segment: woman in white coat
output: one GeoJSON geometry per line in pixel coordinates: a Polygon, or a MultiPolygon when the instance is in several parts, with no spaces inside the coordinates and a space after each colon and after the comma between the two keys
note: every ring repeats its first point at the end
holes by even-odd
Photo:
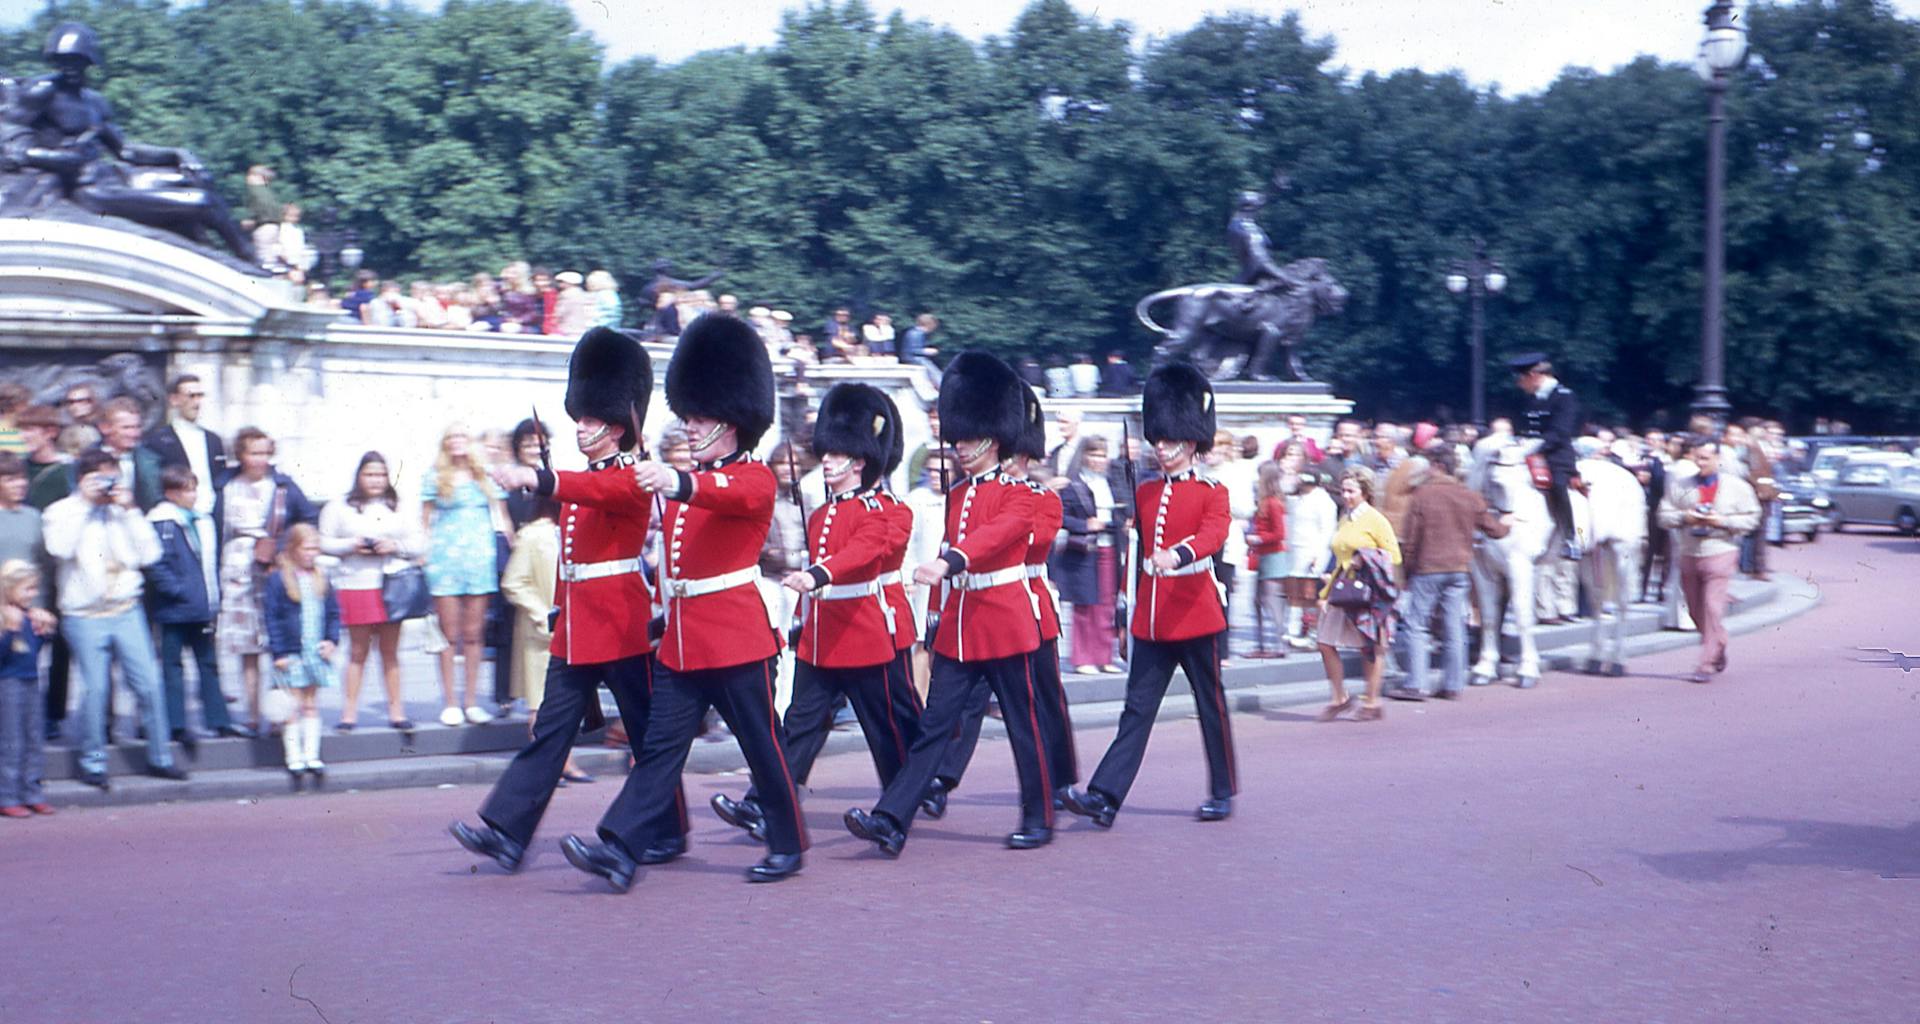
{"type": "Polygon", "coordinates": [[[1282,455],[1283,479],[1289,481],[1287,505],[1287,554],[1291,557],[1283,590],[1289,606],[1285,642],[1296,649],[1313,649],[1314,624],[1308,618],[1317,605],[1323,571],[1331,559],[1332,538],[1338,525],[1339,511],[1319,472],[1305,464],[1304,448],[1296,441],[1290,442],[1282,455]]]}

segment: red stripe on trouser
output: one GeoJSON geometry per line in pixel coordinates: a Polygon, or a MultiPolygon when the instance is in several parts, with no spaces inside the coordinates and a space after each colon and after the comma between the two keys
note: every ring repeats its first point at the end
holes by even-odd
{"type": "MultiPolygon", "coordinates": [[[[676,816],[682,837],[690,832],[690,822],[686,804],[683,784],[675,786],[673,794],[676,816]]],[[[652,712],[652,699],[654,694],[653,677],[654,659],[648,658],[645,663],[645,679],[649,701],[649,718],[652,712]]],[[[630,770],[635,763],[634,757],[630,754],[630,770]]],[[[597,689],[594,697],[597,701],[597,689]]],[[[645,723],[641,723],[643,730],[645,723]]]]}
{"type": "Polygon", "coordinates": [[[1224,688],[1220,673],[1219,643],[1221,634],[1215,634],[1212,642],[1214,671],[1211,687],[1219,718],[1219,732],[1225,758],[1230,788],[1237,793],[1237,773],[1227,717],[1228,711],[1224,701],[1224,688]]]}
{"type": "Polygon", "coordinates": [[[798,842],[802,851],[810,847],[808,835],[800,809],[797,793],[788,768],[786,755],[778,734],[779,723],[775,711],[774,691],[771,678],[771,660],[763,662],[763,676],[767,701],[766,707],[769,720],[769,735],[776,752],[795,821],[798,842]]]}
{"type": "Polygon", "coordinates": [[[898,727],[898,721],[892,703],[890,665],[882,665],[877,668],[882,676],[884,705],[889,731],[893,738],[897,756],[903,768],[907,757],[906,748],[898,727]]]}
{"type": "Polygon", "coordinates": [[[1039,797],[1043,810],[1043,819],[1046,827],[1052,828],[1054,820],[1052,801],[1052,792],[1045,741],[1037,724],[1036,697],[1034,693],[1031,658],[1021,657],[1028,694],[1028,714],[1040,776],[1041,790],[1039,797]]]}

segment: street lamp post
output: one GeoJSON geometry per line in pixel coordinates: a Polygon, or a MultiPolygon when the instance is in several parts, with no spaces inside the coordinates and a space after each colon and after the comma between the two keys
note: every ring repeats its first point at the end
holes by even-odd
{"type": "Polygon", "coordinates": [[[1457,296],[1465,295],[1469,301],[1471,362],[1470,370],[1471,408],[1471,422],[1483,428],[1486,422],[1485,398],[1484,297],[1503,293],[1509,279],[1499,263],[1488,258],[1484,242],[1476,237],[1473,257],[1465,261],[1456,261],[1445,279],[1447,290],[1457,296]]]}
{"type": "Polygon", "coordinates": [[[1724,421],[1730,411],[1724,375],[1724,263],[1725,97],[1731,73],[1743,64],[1747,50],[1746,29],[1737,24],[1731,0],[1716,0],[1704,13],[1707,33],[1701,45],[1697,70],[1705,80],[1708,99],[1708,135],[1704,226],[1704,290],[1702,312],[1700,372],[1692,407],[1693,414],[1710,417],[1716,424],[1724,421]]]}

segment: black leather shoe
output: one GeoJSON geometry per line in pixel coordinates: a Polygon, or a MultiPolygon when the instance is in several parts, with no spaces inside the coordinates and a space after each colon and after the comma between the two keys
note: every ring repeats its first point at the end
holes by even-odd
{"type": "Polygon", "coordinates": [[[1065,809],[1065,798],[1070,789],[1070,786],[1060,786],[1053,791],[1052,799],[1053,809],[1059,811],[1065,809]]]}
{"type": "Polygon", "coordinates": [[[184,728],[171,730],[171,739],[180,744],[184,752],[191,756],[197,756],[199,745],[199,738],[193,730],[184,728]]]}
{"type": "Polygon", "coordinates": [[[176,765],[170,764],[165,766],[159,766],[149,765],[146,770],[146,774],[158,778],[176,781],[187,781],[189,777],[188,773],[176,765]]]}
{"type": "Polygon", "coordinates": [[[1225,820],[1231,816],[1232,810],[1230,798],[1209,799],[1196,809],[1196,816],[1199,821],[1218,821],[1225,820]]]}
{"type": "Polygon", "coordinates": [[[848,830],[857,837],[874,843],[882,854],[890,858],[898,858],[907,836],[886,816],[879,814],[871,814],[856,808],[845,813],[843,820],[848,830]]]}
{"type": "Polygon", "coordinates": [[[750,831],[757,825],[763,825],[764,814],[758,803],[750,799],[734,800],[723,794],[717,793],[711,798],[710,805],[715,813],[723,822],[740,829],[750,831]]]}
{"type": "Polygon", "coordinates": [[[257,735],[254,730],[245,725],[236,723],[223,726],[216,730],[217,735],[221,737],[244,739],[254,739],[257,735]]]}
{"type": "Polygon", "coordinates": [[[1072,813],[1091,819],[1094,825],[1101,828],[1110,828],[1119,808],[1101,794],[1091,790],[1083,792],[1069,788],[1062,799],[1064,808],[1072,813]]]}
{"type": "Polygon", "coordinates": [[[755,883],[776,882],[798,873],[802,866],[802,853],[791,854],[770,854],[747,871],[748,880],[755,883]]]}
{"type": "Polygon", "coordinates": [[[943,782],[935,778],[929,785],[920,802],[921,813],[931,820],[939,820],[945,815],[948,799],[948,790],[943,782]]]}
{"type": "Polygon", "coordinates": [[[1053,829],[1044,827],[1024,828],[1006,836],[1006,844],[1008,848],[1017,850],[1028,849],[1035,849],[1048,844],[1053,839],[1053,829]]]}
{"type": "Polygon", "coordinates": [[[624,893],[630,888],[637,864],[611,843],[590,843],[575,835],[568,835],[561,840],[561,849],[568,862],[580,871],[603,877],[616,892],[624,893]]]}
{"type": "Polygon", "coordinates": [[[524,857],[524,848],[521,844],[488,825],[475,828],[463,822],[455,822],[449,826],[449,831],[462,847],[479,856],[490,858],[504,870],[510,873],[517,871],[524,857]]]}
{"type": "Polygon", "coordinates": [[[95,787],[105,792],[110,792],[110,783],[109,776],[104,772],[82,772],[77,778],[81,783],[95,787]]]}
{"type": "Polygon", "coordinates": [[[638,860],[641,865],[656,865],[668,863],[684,855],[688,849],[685,837],[678,837],[658,843],[643,850],[638,860]]]}

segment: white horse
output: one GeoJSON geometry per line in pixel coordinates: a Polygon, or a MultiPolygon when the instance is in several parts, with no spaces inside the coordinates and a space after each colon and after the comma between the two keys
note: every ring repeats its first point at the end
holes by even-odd
{"type": "MultiPolygon", "coordinates": [[[[1473,684],[1486,685],[1499,675],[1501,629],[1506,609],[1512,610],[1521,650],[1514,674],[1522,689],[1536,685],[1541,671],[1535,636],[1535,578],[1537,565],[1550,556],[1558,558],[1554,524],[1544,495],[1534,484],[1524,458],[1533,445],[1507,437],[1490,437],[1477,444],[1471,482],[1496,512],[1512,515],[1512,526],[1506,538],[1480,538],[1472,570],[1480,606],[1482,636],[1481,655],[1472,670],[1473,684]]],[[[1577,467],[1592,496],[1572,495],[1575,526],[1583,550],[1582,573],[1596,607],[1587,672],[1624,675],[1623,652],[1627,585],[1645,539],[1645,498],[1636,478],[1624,468],[1601,459],[1585,459],[1577,467]],[[1604,626],[1613,625],[1609,642],[1604,626]]]]}
{"type": "Polygon", "coordinates": [[[1580,460],[1578,470],[1587,487],[1586,503],[1590,512],[1590,527],[1583,541],[1582,576],[1594,609],[1589,654],[1583,670],[1590,675],[1624,676],[1625,621],[1647,536],[1647,495],[1634,473],[1611,461],[1596,458],[1580,460]]]}
{"type": "Polygon", "coordinates": [[[1509,532],[1502,538],[1481,537],[1476,544],[1472,573],[1481,614],[1481,655],[1470,672],[1473,685],[1489,685],[1499,674],[1501,633],[1506,609],[1511,609],[1520,639],[1520,659],[1515,671],[1520,687],[1532,687],[1541,673],[1535,638],[1535,564],[1546,556],[1554,526],[1544,495],[1534,487],[1525,460],[1526,446],[1510,437],[1496,435],[1484,439],[1475,446],[1470,482],[1497,514],[1512,516],[1509,532]]]}

